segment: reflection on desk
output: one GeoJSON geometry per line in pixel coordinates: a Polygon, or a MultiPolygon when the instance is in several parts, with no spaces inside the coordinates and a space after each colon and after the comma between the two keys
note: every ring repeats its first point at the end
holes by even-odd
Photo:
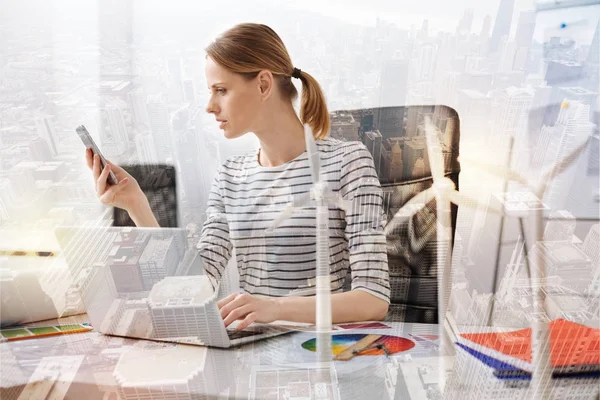
{"type": "MultiPolygon", "coordinates": [[[[388,356],[359,355],[348,361],[336,361],[326,365],[316,364],[316,353],[301,345],[315,337],[313,332],[297,332],[229,349],[221,349],[108,336],[95,332],[0,343],[0,398],[5,399],[51,398],[56,399],[168,399],[173,398],[252,399],[478,399],[494,391],[500,395],[493,398],[527,398],[528,382],[508,383],[495,379],[491,370],[459,350],[455,357],[449,356],[456,368],[447,372],[446,396],[442,397],[438,386],[440,357],[437,336],[437,325],[392,323],[389,329],[360,329],[333,333],[342,335],[372,333],[400,337],[414,342],[414,347],[388,356]]],[[[598,380],[595,390],[580,385],[573,387],[568,380],[555,381],[558,398],[592,398],[591,393],[598,393],[598,380]]],[[[81,322],[67,319],[63,323],[81,322]]]]}

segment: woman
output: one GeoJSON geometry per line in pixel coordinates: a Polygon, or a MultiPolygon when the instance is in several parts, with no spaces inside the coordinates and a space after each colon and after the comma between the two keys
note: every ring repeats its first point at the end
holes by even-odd
{"type": "MultiPolygon", "coordinates": [[[[229,158],[221,167],[213,183],[208,202],[207,217],[198,246],[206,272],[214,287],[221,277],[235,247],[242,291],[224,298],[218,304],[226,326],[237,320],[243,320],[237,328],[242,329],[254,322],[266,323],[278,320],[314,323],[315,319],[315,297],[311,296],[315,291],[315,207],[301,209],[276,229],[270,229],[274,219],[299,195],[310,191],[312,183],[305,145],[303,123],[307,123],[314,133],[321,159],[321,171],[328,186],[354,205],[347,215],[341,210],[330,207],[329,216],[332,319],[334,323],[384,319],[389,302],[387,259],[383,229],[382,195],[371,155],[360,142],[342,142],[327,137],[330,125],[328,112],[320,86],[312,76],[294,67],[286,48],[277,34],[265,25],[248,23],[235,26],[218,37],[207,49],[205,74],[211,96],[205,111],[213,114],[227,138],[237,138],[251,131],[259,138],[260,150],[246,155],[229,158]],[[291,78],[302,81],[302,95],[299,119],[292,105],[298,95],[291,78]],[[341,292],[349,269],[351,274],[351,291],[341,292]]],[[[103,204],[126,209],[137,226],[158,226],[146,198],[134,179],[122,169],[110,163],[101,172],[99,160],[88,151],[86,157],[95,179],[97,195],[103,204]],[[114,186],[106,186],[106,177],[112,169],[120,182],[114,186]]]]}

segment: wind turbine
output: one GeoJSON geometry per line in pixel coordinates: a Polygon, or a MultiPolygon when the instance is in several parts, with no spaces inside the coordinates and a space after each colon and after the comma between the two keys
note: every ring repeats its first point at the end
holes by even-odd
{"type": "MultiPolygon", "coordinates": [[[[535,399],[545,399],[550,397],[551,391],[552,368],[550,357],[549,324],[542,317],[533,321],[532,334],[532,377],[531,388],[535,399]]],[[[502,179],[516,181],[522,184],[534,193],[538,199],[542,201],[549,184],[558,176],[571,166],[588,144],[589,137],[564,158],[547,171],[535,185],[531,185],[524,177],[514,171],[480,163],[467,161],[483,170],[502,179]]],[[[532,301],[535,315],[546,314],[546,295],[542,287],[542,282],[546,277],[546,264],[542,253],[540,249],[535,254],[535,263],[538,268],[531,268],[531,281],[540,281],[539,285],[530,284],[532,289],[532,301]]],[[[534,234],[537,243],[543,242],[543,207],[538,207],[534,214],[534,234]]]]}
{"type": "MultiPolygon", "coordinates": [[[[428,152],[433,180],[433,186],[415,196],[400,209],[385,228],[386,235],[392,233],[394,228],[403,217],[410,217],[429,202],[435,198],[437,209],[437,254],[438,277],[443,277],[438,282],[438,322],[440,326],[440,348],[442,356],[451,344],[443,329],[446,314],[452,275],[446,263],[451,252],[449,240],[450,236],[450,203],[472,206],[475,202],[457,191],[453,182],[444,176],[444,164],[439,139],[435,137],[436,131],[429,117],[425,115],[425,130],[428,152]]],[[[532,330],[532,389],[536,398],[544,399],[548,397],[551,389],[551,373],[549,348],[544,349],[545,344],[549,347],[549,331],[547,322],[539,320],[534,322],[532,330]]],[[[528,187],[542,200],[549,183],[572,164],[587,145],[588,140],[574,150],[542,177],[537,187],[532,187],[524,177],[514,171],[495,166],[473,163],[489,173],[505,179],[518,182],[528,187]]],[[[545,311],[545,294],[539,285],[532,292],[534,311],[538,314],[545,311]]],[[[538,209],[534,215],[535,220],[534,227],[538,242],[543,240],[543,209],[538,209]]],[[[540,270],[540,276],[532,276],[533,279],[543,279],[546,275],[542,254],[538,251],[536,255],[536,263],[540,270]]],[[[444,361],[441,362],[440,385],[442,391],[445,384],[444,374],[445,370],[444,361]]],[[[493,207],[488,207],[488,211],[501,215],[506,213],[493,207]]],[[[411,217],[409,223],[413,222],[411,217]]]]}
{"type": "Polygon", "coordinates": [[[313,185],[309,192],[296,198],[273,222],[272,228],[278,227],[283,221],[291,216],[296,208],[316,205],[316,226],[317,230],[316,241],[316,307],[317,357],[319,362],[328,362],[332,360],[331,339],[332,322],[331,309],[331,287],[329,253],[329,230],[328,226],[329,212],[329,206],[337,207],[348,212],[351,202],[343,199],[337,194],[329,189],[321,174],[320,168],[321,160],[312,130],[309,125],[305,123],[304,132],[313,185]]]}
{"type": "MultiPolygon", "coordinates": [[[[438,276],[438,300],[438,317],[440,345],[440,352],[442,359],[440,366],[440,388],[443,392],[445,384],[445,373],[446,369],[445,360],[446,351],[451,348],[452,344],[449,338],[444,331],[444,327],[452,280],[451,269],[447,264],[450,259],[451,247],[451,222],[450,218],[451,208],[451,203],[458,204],[473,204],[473,200],[458,192],[453,181],[445,176],[444,160],[439,139],[435,127],[432,123],[429,116],[424,116],[426,142],[433,183],[432,187],[417,194],[399,210],[385,227],[386,236],[390,235],[397,224],[404,217],[409,217],[409,224],[412,224],[412,216],[432,200],[436,199],[437,217],[436,222],[437,248],[436,252],[438,276]]],[[[422,247],[424,243],[422,238],[417,247],[422,247]]],[[[493,208],[489,211],[500,212],[493,208]]],[[[409,226],[409,235],[411,230],[409,226]]]]}

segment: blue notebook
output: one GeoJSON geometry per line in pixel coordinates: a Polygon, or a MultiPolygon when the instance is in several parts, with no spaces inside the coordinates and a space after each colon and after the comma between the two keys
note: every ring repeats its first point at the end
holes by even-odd
{"type": "MultiPolygon", "coordinates": [[[[509,380],[531,380],[531,373],[475,350],[461,343],[456,343],[457,346],[464,350],[469,354],[490,367],[494,369],[494,374],[498,379],[509,380]]],[[[568,373],[563,373],[553,372],[553,378],[596,378],[600,377],[600,371],[592,371],[590,372],[568,373]]]]}

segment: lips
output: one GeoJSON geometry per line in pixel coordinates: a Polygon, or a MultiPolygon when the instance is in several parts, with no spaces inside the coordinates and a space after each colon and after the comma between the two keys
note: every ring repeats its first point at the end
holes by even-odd
{"type": "Polygon", "coordinates": [[[220,125],[219,126],[220,129],[223,129],[227,122],[228,121],[221,121],[220,125]]]}

